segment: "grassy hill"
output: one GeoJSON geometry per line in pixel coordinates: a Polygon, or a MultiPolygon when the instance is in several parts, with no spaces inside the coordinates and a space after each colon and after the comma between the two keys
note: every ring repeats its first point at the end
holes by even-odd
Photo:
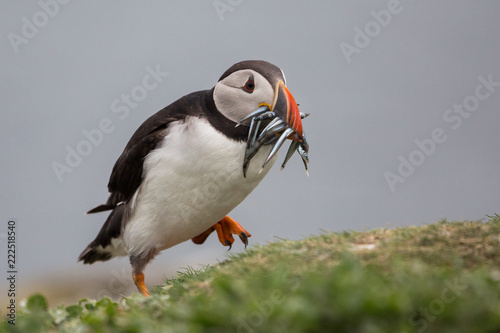
{"type": "MultiPolygon", "coordinates": [[[[52,331],[73,332],[343,332],[363,333],[388,332],[406,333],[413,332],[500,332],[500,216],[495,215],[486,222],[454,222],[442,221],[430,225],[392,229],[381,229],[365,232],[326,233],[298,241],[280,240],[267,245],[257,246],[231,257],[218,265],[199,270],[189,268],[161,286],[154,287],[150,299],[135,294],[115,302],[107,298],[96,300],[84,300],[69,306],[49,306],[42,295],[32,295],[18,314],[15,329],[24,332],[52,331]]],[[[0,324],[0,331],[15,331],[12,326],[4,322],[0,324]]]]}

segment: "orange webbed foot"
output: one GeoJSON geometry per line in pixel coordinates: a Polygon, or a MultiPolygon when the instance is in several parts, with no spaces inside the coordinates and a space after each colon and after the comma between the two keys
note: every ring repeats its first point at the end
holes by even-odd
{"type": "Polygon", "coordinates": [[[218,238],[221,244],[225,246],[229,246],[229,250],[230,250],[235,239],[231,236],[234,234],[238,235],[241,240],[245,245],[245,249],[248,244],[248,239],[252,235],[247,231],[237,222],[228,216],[226,216],[221,220],[205,231],[191,240],[196,244],[202,244],[214,230],[217,232],[218,238]]]}
{"type": "Polygon", "coordinates": [[[217,232],[218,237],[221,244],[225,246],[229,246],[229,250],[230,250],[234,241],[232,234],[238,235],[241,240],[245,245],[245,249],[248,244],[248,239],[252,235],[247,231],[237,222],[228,216],[227,216],[213,226],[217,232]]]}

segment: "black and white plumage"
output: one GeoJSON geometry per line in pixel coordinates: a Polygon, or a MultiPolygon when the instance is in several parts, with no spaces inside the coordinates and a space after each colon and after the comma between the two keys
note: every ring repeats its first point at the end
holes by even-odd
{"type": "MultiPolygon", "coordinates": [[[[305,162],[307,157],[307,145],[302,128],[301,118],[296,103],[286,87],[284,74],[279,68],[265,61],[243,61],[232,66],[223,74],[213,89],[191,93],[181,98],[147,119],[133,135],[115,164],[108,185],[110,196],[106,203],[93,209],[89,213],[112,210],[96,238],[81,254],[79,259],[86,264],[108,260],[115,256],[129,255],[133,271],[133,278],[141,293],[149,295],[144,283],[143,270],[148,262],[160,251],[205,233],[201,243],[211,231],[216,230],[221,240],[223,232],[217,222],[236,224],[239,235],[245,242],[249,234],[233,220],[226,216],[234,208],[259,184],[277,159],[275,153],[286,138],[293,140],[286,161],[294,151],[298,150],[305,162]],[[257,110],[261,110],[252,118],[247,117],[257,110]],[[274,120],[278,125],[269,123],[274,120]]],[[[225,245],[230,245],[232,237],[225,236],[225,245]]]]}

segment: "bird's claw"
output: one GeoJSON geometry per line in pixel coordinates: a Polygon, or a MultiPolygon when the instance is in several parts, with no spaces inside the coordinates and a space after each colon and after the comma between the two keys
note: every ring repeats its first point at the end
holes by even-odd
{"type": "Polygon", "coordinates": [[[244,244],[245,246],[245,250],[248,245],[248,236],[244,233],[246,232],[241,232],[239,236],[241,240],[244,244]]]}
{"type": "Polygon", "coordinates": [[[248,239],[252,235],[242,227],[239,223],[228,216],[226,216],[221,220],[205,231],[191,240],[196,244],[202,244],[214,230],[217,232],[218,239],[223,246],[229,246],[228,251],[231,250],[234,239],[232,236],[233,234],[238,235],[241,240],[244,244],[246,249],[248,245],[248,239]]]}

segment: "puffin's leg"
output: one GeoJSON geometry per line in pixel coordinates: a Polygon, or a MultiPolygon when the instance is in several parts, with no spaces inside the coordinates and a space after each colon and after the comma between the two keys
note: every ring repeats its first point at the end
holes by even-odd
{"type": "Polygon", "coordinates": [[[237,222],[228,216],[226,216],[221,220],[205,231],[191,240],[196,244],[202,244],[214,230],[217,231],[218,238],[221,244],[225,246],[229,246],[230,250],[234,240],[231,234],[237,234],[245,245],[245,248],[248,244],[248,237],[251,237],[251,234],[247,231],[237,222]]]}
{"type": "Polygon", "coordinates": [[[150,295],[148,290],[146,286],[145,287],[144,277],[144,273],[142,272],[138,273],[134,273],[132,274],[134,282],[139,291],[142,295],[147,297],[150,295]]]}
{"type": "Polygon", "coordinates": [[[205,242],[205,241],[212,232],[216,230],[215,229],[214,227],[211,227],[199,235],[191,239],[196,244],[201,244],[205,242]]]}
{"type": "Polygon", "coordinates": [[[138,255],[130,255],[130,262],[132,266],[133,271],[132,272],[132,276],[135,284],[141,294],[146,297],[150,295],[148,290],[145,284],[145,277],[143,271],[148,262],[153,259],[158,252],[156,249],[152,249],[145,251],[138,255]]]}

